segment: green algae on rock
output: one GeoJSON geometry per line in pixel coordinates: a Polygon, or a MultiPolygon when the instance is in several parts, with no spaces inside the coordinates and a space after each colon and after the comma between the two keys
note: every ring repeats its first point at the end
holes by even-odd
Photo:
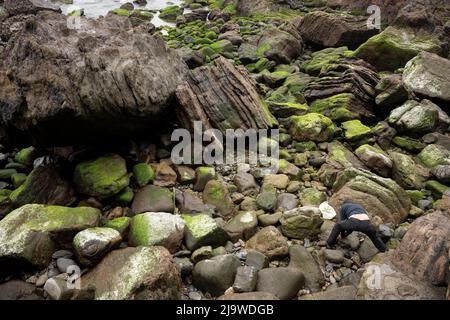
{"type": "Polygon", "coordinates": [[[132,218],[130,226],[129,239],[130,246],[163,246],[173,253],[178,249],[183,239],[185,223],[181,216],[170,214],[172,213],[156,212],[150,212],[137,215],[132,218]]]}
{"type": "Polygon", "coordinates": [[[186,247],[190,250],[194,250],[199,248],[203,246],[210,245],[214,247],[217,247],[225,244],[228,239],[228,235],[226,233],[217,223],[213,218],[208,215],[204,214],[194,215],[186,215],[182,215],[185,222],[185,241],[186,247]]]}
{"type": "Polygon", "coordinates": [[[113,251],[108,254],[101,262],[81,278],[82,289],[95,288],[95,300],[176,300],[181,298],[182,282],[179,270],[173,261],[170,253],[163,247],[154,246],[152,247],[130,247],[113,251]]]}
{"type": "Polygon", "coordinates": [[[138,186],[142,187],[146,185],[155,179],[155,173],[151,165],[144,163],[138,163],[140,164],[136,164],[133,168],[133,175],[138,186]]]}
{"type": "Polygon", "coordinates": [[[394,71],[399,68],[403,68],[409,60],[413,58],[421,51],[426,51],[436,53],[440,53],[442,49],[439,40],[429,33],[423,32],[416,33],[414,30],[406,28],[399,29],[399,28],[390,26],[381,33],[371,38],[365,43],[360,46],[354,53],[355,56],[368,62],[381,71],[394,71]]]}
{"type": "Polygon", "coordinates": [[[129,180],[125,160],[118,155],[112,155],[110,156],[104,156],[96,159],[83,162],[80,163],[76,166],[74,176],[74,182],[79,192],[84,194],[101,198],[108,198],[117,194],[129,184],[129,180]]]}
{"type": "Polygon", "coordinates": [[[291,124],[290,127],[290,133],[293,139],[299,141],[311,141],[322,142],[331,140],[333,137],[336,129],[331,119],[323,115],[316,113],[310,113],[303,116],[294,116],[289,118],[291,124]]]}
{"type": "Polygon", "coordinates": [[[4,261],[13,260],[21,260],[38,267],[46,267],[50,261],[53,253],[58,246],[70,245],[72,239],[78,232],[90,227],[96,227],[100,220],[100,210],[86,207],[71,208],[58,206],[51,206],[36,204],[30,204],[21,207],[13,211],[0,221],[0,260],[4,261]]]}

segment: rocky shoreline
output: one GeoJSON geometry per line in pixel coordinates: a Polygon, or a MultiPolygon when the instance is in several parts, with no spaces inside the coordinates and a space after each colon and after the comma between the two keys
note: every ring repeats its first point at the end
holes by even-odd
{"type": "MultiPolygon", "coordinates": [[[[62,15],[57,1],[31,0],[3,0],[0,12],[0,299],[27,299],[82,300],[86,299],[295,300],[449,299],[450,259],[450,4],[436,0],[411,1],[281,0],[192,0],[157,11],[146,10],[144,2],[128,3],[95,20],[85,16],[82,9],[62,15]],[[171,160],[171,132],[179,127],[192,131],[197,120],[207,129],[279,129],[280,158],[277,172],[265,176],[260,165],[176,165],[171,160]],[[337,219],[325,220],[318,206],[326,201],[338,211],[343,201],[349,198],[366,207],[389,251],[381,254],[364,234],[354,233],[329,250],[324,244],[337,219]],[[372,3],[380,7],[381,30],[367,28],[367,9],[372,3]],[[150,23],[155,16],[172,24],[156,26],[150,23]]],[[[271,139],[260,140],[257,145],[274,143],[271,139]]]]}

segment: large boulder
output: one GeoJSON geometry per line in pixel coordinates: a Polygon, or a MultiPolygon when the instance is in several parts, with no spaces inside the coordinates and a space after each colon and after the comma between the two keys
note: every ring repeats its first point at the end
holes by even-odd
{"type": "Polygon", "coordinates": [[[407,63],[403,75],[403,81],[406,88],[415,93],[430,98],[450,102],[450,60],[441,57],[435,54],[426,52],[421,52],[419,55],[407,63]]]}
{"type": "Polygon", "coordinates": [[[176,300],[181,298],[182,281],[179,270],[173,261],[169,252],[163,247],[130,247],[110,252],[94,269],[85,274],[81,279],[82,289],[95,288],[95,300],[176,300]]]}
{"type": "Polygon", "coordinates": [[[450,279],[450,273],[448,268],[450,260],[449,254],[450,244],[450,217],[448,213],[436,211],[431,214],[421,217],[414,221],[403,238],[399,246],[394,252],[392,262],[399,270],[419,280],[428,282],[434,285],[440,286],[448,284],[450,279]]]}
{"type": "Polygon", "coordinates": [[[113,155],[109,156],[104,156],[96,159],[83,162],[80,163],[76,166],[73,179],[76,187],[80,193],[101,198],[107,198],[117,194],[129,184],[129,180],[125,160],[118,155],[113,155]]]}
{"type": "Polygon", "coordinates": [[[14,207],[19,207],[28,204],[36,203],[37,204],[63,205],[70,205],[74,199],[74,191],[71,185],[61,174],[58,169],[51,165],[41,166],[36,168],[31,172],[22,185],[11,193],[10,198],[14,207]]]}
{"type": "Polygon", "coordinates": [[[56,206],[51,206],[36,204],[30,204],[17,209],[8,214],[5,218],[0,221],[0,262],[2,271],[13,270],[19,264],[24,262],[37,267],[46,267],[51,260],[52,254],[58,246],[70,246],[73,238],[77,233],[87,228],[97,226],[100,220],[100,210],[86,207],[71,208],[56,206]]]}
{"type": "Polygon", "coordinates": [[[403,68],[407,62],[416,56],[419,52],[424,51],[440,54],[442,51],[440,41],[433,35],[425,31],[417,32],[409,28],[401,28],[390,26],[381,33],[371,38],[365,43],[360,46],[355,52],[355,56],[368,62],[381,71],[393,71],[399,68],[403,68]]]}
{"type": "Polygon", "coordinates": [[[78,16],[79,28],[70,28],[65,15],[48,11],[40,11],[35,15],[31,15],[14,25],[18,32],[13,33],[5,48],[0,54],[0,104],[2,108],[0,114],[1,123],[10,128],[27,132],[34,138],[43,142],[64,143],[101,139],[107,136],[119,137],[161,125],[161,120],[168,112],[168,105],[178,84],[182,81],[188,69],[186,65],[174,50],[167,48],[163,40],[141,31],[134,31],[128,18],[117,15],[112,15],[96,20],[78,16]]]}
{"type": "Polygon", "coordinates": [[[181,216],[162,212],[149,212],[147,213],[139,214],[133,217],[130,224],[130,230],[128,238],[131,245],[136,246],[163,246],[173,253],[179,248],[184,236],[184,228],[185,224],[181,216]]]}
{"type": "Polygon", "coordinates": [[[316,11],[306,15],[301,22],[299,29],[302,37],[305,41],[320,47],[337,47],[346,46],[350,49],[355,49],[371,37],[378,33],[378,29],[367,29],[367,18],[341,14],[333,14],[320,11],[316,11]]]}
{"type": "Polygon", "coordinates": [[[226,129],[266,129],[273,126],[276,121],[269,111],[267,106],[258,94],[255,83],[250,77],[247,71],[240,67],[236,67],[223,57],[215,59],[214,65],[198,68],[189,72],[188,79],[177,87],[176,94],[179,103],[176,109],[177,115],[183,127],[193,130],[194,121],[202,121],[204,128],[215,128],[225,132],[226,129]]]}
{"type": "Polygon", "coordinates": [[[348,168],[339,174],[336,181],[333,186],[334,195],[330,198],[330,204],[338,211],[342,204],[346,199],[350,199],[366,208],[367,212],[371,217],[378,216],[386,223],[390,223],[398,224],[404,221],[408,216],[411,205],[411,201],[407,193],[394,181],[390,179],[380,177],[366,170],[361,170],[353,168],[348,168]]]}

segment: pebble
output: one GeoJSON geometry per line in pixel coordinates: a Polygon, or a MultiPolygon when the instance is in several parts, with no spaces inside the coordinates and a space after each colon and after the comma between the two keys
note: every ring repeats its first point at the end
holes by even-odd
{"type": "Polygon", "coordinates": [[[202,300],[202,297],[200,293],[199,292],[195,292],[195,291],[193,292],[189,292],[189,298],[192,300],[202,300]]]}
{"type": "Polygon", "coordinates": [[[58,258],[56,262],[58,270],[62,273],[63,273],[67,272],[67,268],[73,265],[77,266],[76,262],[74,260],[65,258],[58,258]]]}

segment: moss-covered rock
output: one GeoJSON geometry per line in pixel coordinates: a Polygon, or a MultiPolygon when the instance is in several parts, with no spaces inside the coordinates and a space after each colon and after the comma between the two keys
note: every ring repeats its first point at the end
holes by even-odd
{"type": "Polygon", "coordinates": [[[81,278],[82,289],[95,288],[95,299],[100,300],[173,300],[181,299],[182,282],[179,270],[173,260],[171,255],[165,248],[154,246],[152,247],[131,247],[110,252],[100,263],[81,278]]]}
{"type": "Polygon", "coordinates": [[[110,11],[110,13],[120,16],[128,17],[131,16],[132,11],[129,10],[124,8],[118,8],[110,11]]]}
{"type": "Polygon", "coordinates": [[[221,228],[213,218],[208,215],[204,214],[198,215],[184,215],[182,216],[185,222],[185,241],[186,247],[190,250],[194,250],[199,248],[203,246],[209,246],[216,247],[224,245],[228,241],[228,236],[225,231],[221,228]]]}
{"type": "Polygon", "coordinates": [[[208,181],[215,179],[216,175],[215,169],[212,167],[199,167],[195,170],[196,176],[196,181],[194,186],[194,190],[197,191],[203,191],[208,181]]]}
{"type": "Polygon", "coordinates": [[[95,227],[86,229],[78,233],[73,240],[73,247],[78,260],[82,265],[89,266],[93,265],[100,261],[108,252],[120,245],[122,238],[118,231],[110,228],[95,227]]]}
{"type": "Polygon", "coordinates": [[[294,145],[295,148],[297,152],[315,151],[317,150],[317,146],[315,142],[313,141],[306,141],[302,142],[296,142],[294,145]]]}
{"type": "Polygon", "coordinates": [[[235,209],[234,204],[230,196],[229,192],[227,188],[224,184],[217,180],[210,180],[206,185],[203,192],[203,199],[204,203],[214,206],[217,212],[222,216],[228,216],[234,213],[235,209]]]}
{"type": "Polygon", "coordinates": [[[129,184],[129,180],[125,160],[118,155],[110,155],[79,163],[75,168],[74,177],[74,182],[79,192],[84,194],[101,198],[107,198],[117,194],[129,184]]]}
{"type": "Polygon", "coordinates": [[[142,187],[146,185],[155,179],[155,173],[151,165],[144,163],[138,163],[140,164],[136,164],[133,168],[133,175],[138,186],[142,187]]]}
{"type": "Polygon", "coordinates": [[[393,162],[393,179],[401,186],[406,189],[420,189],[424,187],[424,182],[428,179],[430,171],[421,166],[416,164],[412,158],[408,155],[397,152],[389,152],[390,156],[393,162]]]}
{"type": "Polygon", "coordinates": [[[174,203],[173,194],[170,189],[162,187],[152,185],[148,185],[137,192],[134,198],[131,208],[133,213],[136,214],[148,212],[163,212],[174,213],[174,203]]]}
{"type": "Polygon", "coordinates": [[[450,187],[443,184],[439,182],[434,180],[429,180],[431,181],[427,181],[425,185],[426,189],[431,191],[431,192],[435,198],[436,199],[441,199],[443,194],[447,191],[450,190],[450,187]]]}
{"type": "Polygon", "coordinates": [[[161,10],[159,16],[160,19],[168,21],[174,22],[178,16],[183,14],[184,9],[176,5],[172,5],[161,10]]]}
{"type": "Polygon", "coordinates": [[[323,115],[316,113],[310,113],[303,116],[294,116],[289,118],[290,122],[290,133],[293,139],[299,141],[314,141],[319,142],[328,141],[332,139],[334,135],[336,129],[331,119],[323,115]]]}
{"type": "Polygon", "coordinates": [[[134,197],[134,193],[132,189],[129,187],[124,188],[119,194],[116,195],[114,199],[114,203],[121,206],[127,206],[132,202],[134,197]]]}
{"type": "Polygon", "coordinates": [[[393,164],[391,159],[389,157],[381,148],[365,144],[359,147],[354,151],[357,156],[365,165],[376,173],[384,177],[388,177],[390,175],[393,164]]]}
{"type": "Polygon", "coordinates": [[[256,199],[256,203],[258,207],[259,208],[268,212],[272,211],[276,208],[277,200],[277,192],[275,187],[271,186],[264,186],[266,187],[262,188],[256,199]]]}
{"type": "Polygon", "coordinates": [[[342,47],[338,48],[329,48],[319,51],[314,52],[312,55],[312,59],[302,66],[307,74],[316,76],[320,74],[323,68],[331,64],[337,63],[345,57],[351,55],[352,51],[349,51],[347,47],[342,47]]]}
{"type": "Polygon", "coordinates": [[[21,207],[13,211],[0,221],[0,260],[1,270],[5,271],[14,266],[13,259],[16,263],[21,262],[26,262],[34,266],[41,267],[47,267],[53,253],[58,246],[70,245],[74,236],[80,231],[90,227],[96,227],[100,220],[100,210],[86,207],[71,208],[58,206],[51,206],[35,204],[29,204],[21,207]]]}
{"type": "Polygon", "coordinates": [[[103,225],[103,227],[108,228],[110,228],[116,230],[121,234],[122,238],[124,238],[127,236],[129,227],[131,221],[131,217],[121,217],[110,220],[107,220],[103,225]]]}
{"type": "Polygon", "coordinates": [[[359,119],[361,116],[357,110],[352,110],[352,105],[355,100],[355,96],[350,93],[343,93],[323,99],[319,99],[315,101],[311,104],[310,111],[313,112],[322,114],[337,122],[341,122],[351,120],[359,119]]]}
{"type": "Polygon", "coordinates": [[[413,205],[417,206],[419,201],[425,199],[426,195],[422,191],[418,190],[406,190],[407,193],[411,200],[413,205]]]}
{"type": "Polygon", "coordinates": [[[366,207],[371,209],[367,211],[372,217],[377,216],[381,218],[384,223],[391,223],[397,224],[404,222],[408,215],[411,207],[411,201],[407,193],[394,180],[381,177],[366,170],[351,168],[347,168],[339,173],[333,185],[333,195],[328,203],[338,210],[341,206],[344,200],[349,199],[366,207]]]}
{"type": "Polygon", "coordinates": [[[137,215],[132,218],[130,226],[129,240],[130,246],[163,246],[173,253],[178,249],[183,239],[184,233],[184,228],[185,224],[183,219],[178,215],[174,215],[169,213],[157,212],[147,213],[137,215]]]}
{"type": "Polygon", "coordinates": [[[361,145],[369,142],[373,135],[370,127],[365,126],[360,120],[350,120],[342,123],[342,127],[344,131],[344,137],[349,143],[357,145],[361,145]]]}
{"type": "Polygon", "coordinates": [[[31,146],[26,148],[22,149],[15,155],[14,160],[18,163],[28,166],[31,166],[37,154],[37,151],[35,147],[31,146]]]}
{"type": "Polygon", "coordinates": [[[305,188],[301,193],[300,197],[300,201],[303,206],[318,206],[322,203],[327,200],[327,198],[326,193],[320,191],[315,188],[305,188]]]}
{"type": "Polygon", "coordinates": [[[38,204],[69,205],[74,199],[74,191],[70,183],[64,179],[56,168],[50,165],[46,166],[40,166],[34,169],[20,186],[10,194],[10,198],[15,208],[28,204],[36,203],[38,204]]]}
{"type": "Polygon", "coordinates": [[[393,71],[399,68],[403,68],[407,62],[413,58],[421,51],[426,51],[436,53],[441,53],[441,45],[438,39],[432,35],[426,32],[414,32],[414,30],[406,28],[401,29],[396,27],[390,26],[381,33],[371,38],[365,43],[360,46],[354,53],[355,56],[367,61],[379,70],[393,71]]]}
{"type": "Polygon", "coordinates": [[[406,103],[392,111],[388,118],[388,123],[394,127],[400,132],[405,132],[417,135],[421,135],[433,131],[437,127],[439,120],[439,114],[437,110],[424,105],[416,101],[411,101],[406,101],[406,103]]]}
{"type": "Polygon", "coordinates": [[[422,151],[426,146],[426,145],[418,140],[409,137],[403,136],[397,136],[393,138],[392,142],[397,146],[408,151],[415,153],[422,151]]]}
{"type": "Polygon", "coordinates": [[[433,168],[439,165],[450,165],[450,151],[439,145],[435,144],[431,144],[426,147],[419,153],[418,158],[423,165],[428,168],[433,168]]]}
{"type": "Polygon", "coordinates": [[[18,188],[26,181],[27,177],[27,175],[22,173],[16,173],[11,176],[11,181],[14,187],[14,188],[18,188]]]}
{"type": "Polygon", "coordinates": [[[408,90],[417,94],[417,95],[448,102],[450,101],[450,63],[449,59],[443,58],[435,54],[425,52],[421,52],[418,56],[407,63],[403,75],[403,82],[408,90]]]}
{"type": "Polygon", "coordinates": [[[281,225],[281,229],[284,236],[291,238],[304,240],[306,238],[312,240],[317,237],[320,233],[320,227],[322,226],[323,222],[319,208],[311,207],[302,207],[284,213],[284,214],[280,220],[281,225]]]}

